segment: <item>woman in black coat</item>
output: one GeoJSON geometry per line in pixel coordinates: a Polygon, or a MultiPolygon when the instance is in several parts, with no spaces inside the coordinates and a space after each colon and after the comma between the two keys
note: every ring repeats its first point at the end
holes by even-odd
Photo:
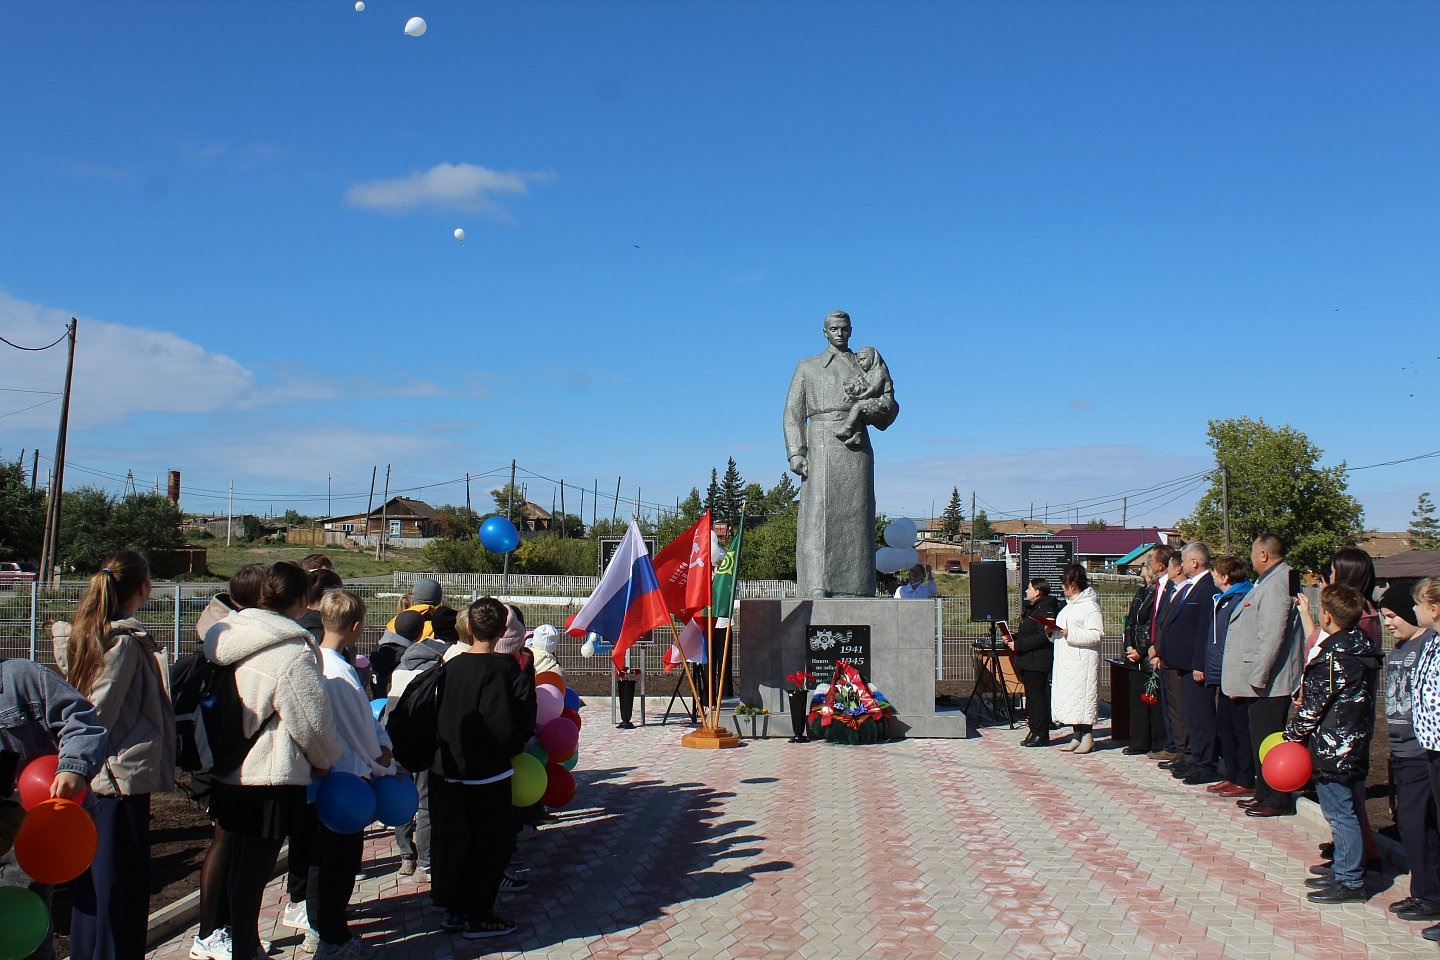
{"type": "Polygon", "coordinates": [[[1021,621],[1012,643],[1016,666],[1024,685],[1030,734],[1021,743],[1028,747],[1042,747],[1050,745],[1050,675],[1052,671],[1054,648],[1046,628],[1040,621],[1046,619],[1053,621],[1059,611],[1059,603],[1050,595],[1048,582],[1036,577],[1026,587],[1021,621]]]}
{"type": "Polygon", "coordinates": [[[1164,749],[1165,741],[1164,719],[1158,699],[1147,703],[1146,696],[1154,669],[1150,663],[1149,649],[1156,588],[1153,564],[1148,560],[1142,572],[1142,585],[1138,588],[1126,617],[1124,628],[1125,658],[1128,675],[1127,691],[1130,719],[1129,744],[1122,752],[1128,755],[1142,755],[1164,749]]]}

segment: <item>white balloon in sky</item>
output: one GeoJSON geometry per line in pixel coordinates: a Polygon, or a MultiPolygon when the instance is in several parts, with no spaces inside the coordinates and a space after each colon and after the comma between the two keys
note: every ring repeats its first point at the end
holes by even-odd
{"type": "Polygon", "coordinates": [[[417,16],[409,19],[405,25],[404,32],[411,37],[420,37],[426,32],[427,26],[426,21],[422,18],[417,16]]]}
{"type": "Polygon", "coordinates": [[[354,6],[355,12],[362,12],[366,9],[366,5],[363,0],[357,0],[354,6]]]}
{"type": "Polygon", "coordinates": [[[453,232],[455,239],[461,241],[465,240],[466,236],[465,230],[462,228],[456,228],[453,232]]]}

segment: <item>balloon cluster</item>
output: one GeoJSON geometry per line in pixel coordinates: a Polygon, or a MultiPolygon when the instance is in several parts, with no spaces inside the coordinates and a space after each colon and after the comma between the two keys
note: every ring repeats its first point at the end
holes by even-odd
{"type": "MultiPolygon", "coordinates": [[[[54,885],[72,881],[90,866],[97,848],[97,832],[91,816],[80,804],[85,794],[75,799],[50,798],[51,787],[58,767],[59,756],[49,755],[30,761],[16,782],[25,816],[12,848],[16,862],[27,875],[36,882],[54,885]]],[[[0,960],[17,960],[30,954],[42,943],[50,928],[50,911],[42,899],[26,887],[0,887],[0,960]]]]}
{"type": "Polygon", "coordinates": [[[486,518],[480,525],[478,533],[480,541],[485,548],[495,553],[506,554],[515,550],[519,542],[518,530],[508,518],[499,515],[486,518]]]}
{"type": "Polygon", "coordinates": [[[368,780],[350,773],[332,771],[317,783],[314,795],[317,816],[326,827],[338,834],[358,833],[377,820],[388,827],[409,823],[419,809],[419,794],[414,780],[407,776],[393,775],[368,780]]]}
{"type": "Polygon", "coordinates": [[[907,518],[899,518],[889,523],[884,529],[884,540],[887,545],[876,551],[875,564],[877,571],[884,573],[893,573],[908,569],[918,562],[918,553],[914,547],[918,531],[914,521],[907,518]]]}
{"type": "Polygon", "coordinates": [[[1303,788],[1311,778],[1313,767],[1309,750],[1304,744],[1294,741],[1284,741],[1283,734],[1276,732],[1265,738],[1258,752],[1263,778],[1272,788],[1281,792],[1291,792],[1303,788]]]}
{"type": "Polygon", "coordinates": [[[579,711],[583,705],[579,695],[567,688],[559,672],[547,671],[536,676],[536,698],[537,704],[536,733],[523,752],[512,759],[512,803],[518,807],[528,807],[538,802],[550,808],[569,805],[578,788],[572,772],[578,761],[578,739],[582,722],[579,711]]]}

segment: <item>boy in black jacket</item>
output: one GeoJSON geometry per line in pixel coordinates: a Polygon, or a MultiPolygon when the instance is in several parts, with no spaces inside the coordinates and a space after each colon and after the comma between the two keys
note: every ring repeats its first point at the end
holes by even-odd
{"type": "Polygon", "coordinates": [[[437,711],[437,754],[430,781],[430,811],[432,827],[432,896],[445,911],[442,929],[463,932],[465,939],[478,939],[512,933],[516,924],[494,915],[495,898],[514,847],[514,809],[511,798],[512,758],[521,753],[535,726],[536,707],[533,686],[517,683],[522,669],[514,656],[493,653],[494,643],[505,631],[508,612],[500,601],[487,596],[476,601],[465,611],[472,639],[468,650],[445,664],[437,711]]]}
{"type": "Polygon", "coordinates": [[[1359,815],[1363,801],[1375,715],[1375,688],[1383,657],[1377,645],[1356,627],[1365,602],[1354,588],[1332,584],[1321,592],[1321,627],[1324,632],[1303,672],[1301,705],[1283,734],[1287,741],[1308,742],[1317,794],[1323,813],[1332,830],[1334,853],[1332,878],[1321,878],[1307,899],[1318,904],[1364,901],[1363,843],[1359,815]]]}

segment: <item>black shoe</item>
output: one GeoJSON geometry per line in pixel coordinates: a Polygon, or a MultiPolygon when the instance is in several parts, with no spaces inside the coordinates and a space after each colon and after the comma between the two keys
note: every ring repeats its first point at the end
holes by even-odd
{"type": "Polygon", "coordinates": [[[1175,766],[1184,764],[1184,759],[1177,757],[1174,759],[1162,761],[1157,764],[1157,767],[1162,770],[1172,770],[1175,766]]]}
{"type": "Polygon", "coordinates": [[[1326,842],[1319,845],[1319,851],[1322,859],[1329,861],[1334,859],[1334,842],[1326,842]]]}
{"type": "Polygon", "coordinates": [[[1047,737],[1040,739],[1035,739],[1028,742],[1023,742],[1022,746],[1034,748],[1050,747],[1052,741],[1047,737]]]}
{"type": "Polygon", "coordinates": [[[443,931],[456,932],[463,930],[466,924],[465,918],[463,914],[457,911],[447,910],[440,921],[440,926],[443,931]]]}
{"type": "Polygon", "coordinates": [[[1189,763],[1172,766],[1169,770],[1172,777],[1178,780],[1182,780],[1194,772],[1195,768],[1189,763]]]}
{"type": "Polygon", "coordinates": [[[1434,942],[1440,942],[1440,924],[1436,924],[1421,931],[1421,936],[1425,939],[1434,942]]]}
{"type": "Polygon", "coordinates": [[[1325,864],[1318,864],[1310,867],[1309,872],[1315,876],[1328,878],[1333,877],[1333,869],[1331,865],[1327,863],[1325,864]]]}
{"type": "Polygon", "coordinates": [[[635,729],[635,725],[629,721],[623,721],[615,726],[618,729],[635,729]]]}
{"type": "Polygon", "coordinates": [[[1033,745],[1037,738],[1035,734],[1032,732],[1025,737],[1021,742],[1021,746],[1025,746],[1027,747],[1033,745]]]}
{"type": "Polygon", "coordinates": [[[1333,877],[1323,877],[1317,876],[1304,879],[1304,884],[1306,887],[1317,890],[1328,889],[1334,885],[1333,877]]]}
{"type": "Polygon", "coordinates": [[[1148,748],[1128,746],[1122,749],[1122,754],[1129,756],[1146,755],[1150,752],[1148,748]]]}
{"type": "Polygon", "coordinates": [[[1413,897],[1408,897],[1391,904],[1388,909],[1391,913],[1397,913],[1417,903],[1422,903],[1425,901],[1418,901],[1413,897]]]}
{"type": "Polygon", "coordinates": [[[1202,771],[1196,768],[1181,781],[1186,785],[1195,786],[1212,784],[1221,782],[1223,780],[1218,773],[1213,771],[1202,771]]]}
{"type": "Polygon", "coordinates": [[[1391,910],[1401,919],[1409,921],[1432,921],[1440,920],[1440,902],[1423,900],[1412,898],[1412,905],[1398,909],[1399,905],[1392,906],[1391,910]]]}
{"type": "Polygon", "coordinates": [[[465,939],[475,940],[506,935],[513,932],[517,929],[517,925],[511,921],[493,915],[468,921],[465,925],[463,935],[465,939]]]}
{"type": "Polygon", "coordinates": [[[1306,899],[1311,902],[1325,904],[1355,902],[1363,902],[1368,898],[1363,886],[1354,886],[1336,885],[1323,890],[1316,890],[1308,894],[1306,899]]]}

